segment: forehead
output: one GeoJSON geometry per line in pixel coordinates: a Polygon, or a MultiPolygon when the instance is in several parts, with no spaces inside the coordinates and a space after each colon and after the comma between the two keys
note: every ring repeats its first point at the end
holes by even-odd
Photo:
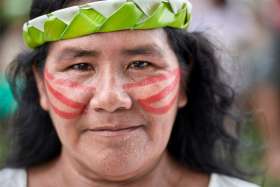
{"type": "Polygon", "coordinates": [[[78,48],[86,50],[97,50],[102,52],[106,52],[106,53],[120,50],[125,49],[135,48],[141,46],[148,46],[158,50],[162,52],[167,52],[171,50],[168,44],[167,36],[163,29],[155,29],[153,30],[136,30],[130,31],[132,30],[121,31],[106,33],[98,33],[87,36],[66,40],[58,41],[51,44],[50,48],[49,55],[56,53],[60,53],[64,50],[68,48],[78,48]]]}

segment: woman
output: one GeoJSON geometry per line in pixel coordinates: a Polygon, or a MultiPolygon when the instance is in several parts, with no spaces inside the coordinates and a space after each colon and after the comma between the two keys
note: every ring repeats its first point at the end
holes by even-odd
{"type": "Polygon", "coordinates": [[[227,177],[223,175],[237,175],[236,171],[230,163],[236,140],[226,132],[223,121],[233,100],[232,90],[220,79],[218,63],[212,45],[199,33],[188,33],[182,29],[189,25],[191,4],[185,1],[149,1],[139,0],[131,1],[121,0],[91,1],[87,5],[82,1],[60,1],[34,0],[31,10],[31,20],[24,25],[24,40],[34,51],[21,54],[14,62],[8,73],[14,92],[19,103],[12,131],[13,142],[5,169],[1,172],[2,186],[81,186],[85,187],[90,186],[194,186],[198,187],[235,186],[250,187],[254,185],[235,178],[227,177]],[[17,82],[20,77],[24,86],[19,88],[17,82]]]}

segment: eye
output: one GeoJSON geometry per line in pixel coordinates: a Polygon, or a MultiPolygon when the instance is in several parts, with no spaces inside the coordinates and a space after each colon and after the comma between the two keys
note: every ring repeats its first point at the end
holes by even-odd
{"type": "Polygon", "coordinates": [[[146,61],[133,61],[133,62],[129,64],[127,68],[130,69],[128,68],[137,69],[143,69],[151,66],[152,64],[146,61]]]}
{"type": "Polygon", "coordinates": [[[87,63],[78,63],[80,64],[75,64],[69,67],[71,68],[68,69],[72,70],[81,71],[89,71],[93,70],[93,69],[92,65],[91,65],[87,63]]]}

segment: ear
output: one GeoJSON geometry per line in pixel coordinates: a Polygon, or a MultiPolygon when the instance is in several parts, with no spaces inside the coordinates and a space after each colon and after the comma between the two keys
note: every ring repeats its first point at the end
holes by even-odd
{"type": "MultiPolygon", "coordinates": [[[[180,81],[179,85],[179,89],[178,104],[178,108],[182,108],[186,106],[188,101],[188,99],[186,89],[186,83],[184,81],[180,81]]],[[[181,68],[180,75],[181,77],[185,77],[185,74],[188,72],[186,72],[182,69],[181,68]]],[[[189,62],[192,63],[192,61],[189,62]]]]}
{"type": "Polygon", "coordinates": [[[33,66],[32,69],[35,76],[36,83],[39,94],[40,101],[40,105],[45,111],[49,111],[49,105],[48,98],[45,85],[43,76],[35,66],[33,66]]]}
{"type": "Polygon", "coordinates": [[[182,108],[185,107],[188,101],[186,93],[182,90],[180,90],[179,93],[178,104],[178,108],[182,108]]]}

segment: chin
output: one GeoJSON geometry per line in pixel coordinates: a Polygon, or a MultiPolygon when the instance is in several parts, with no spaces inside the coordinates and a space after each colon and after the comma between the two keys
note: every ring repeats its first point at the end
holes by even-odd
{"type": "Polygon", "coordinates": [[[164,146],[154,146],[154,144],[148,141],[143,138],[140,139],[136,137],[134,139],[130,139],[118,142],[112,145],[113,144],[95,144],[83,146],[84,149],[80,149],[79,153],[76,157],[88,170],[93,172],[100,179],[112,181],[129,181],[127,180],[138,178],[152,171],[159,162],[164,151],[164,146]],[[88,148],[91,146],[93,148],[88,148]]]}
{"type": "Polygon", "coordinates": [[[145,157],[141,155],[141,158],[138,157],[134,155],[132,157],[132,154],[130,158],[130,156],[123,157],[119,156],[110,157],[102,160],[97,161],[99,162],[92,163],[92,167],[95,173],[97,174],[98,178],[109,181],[116,182],[128,182],[131,180],[135,180],[135,179],[147,174],[148,173],[153,169],[158,162],[153,159],[150,158],[145,156],[145,157]]]}

